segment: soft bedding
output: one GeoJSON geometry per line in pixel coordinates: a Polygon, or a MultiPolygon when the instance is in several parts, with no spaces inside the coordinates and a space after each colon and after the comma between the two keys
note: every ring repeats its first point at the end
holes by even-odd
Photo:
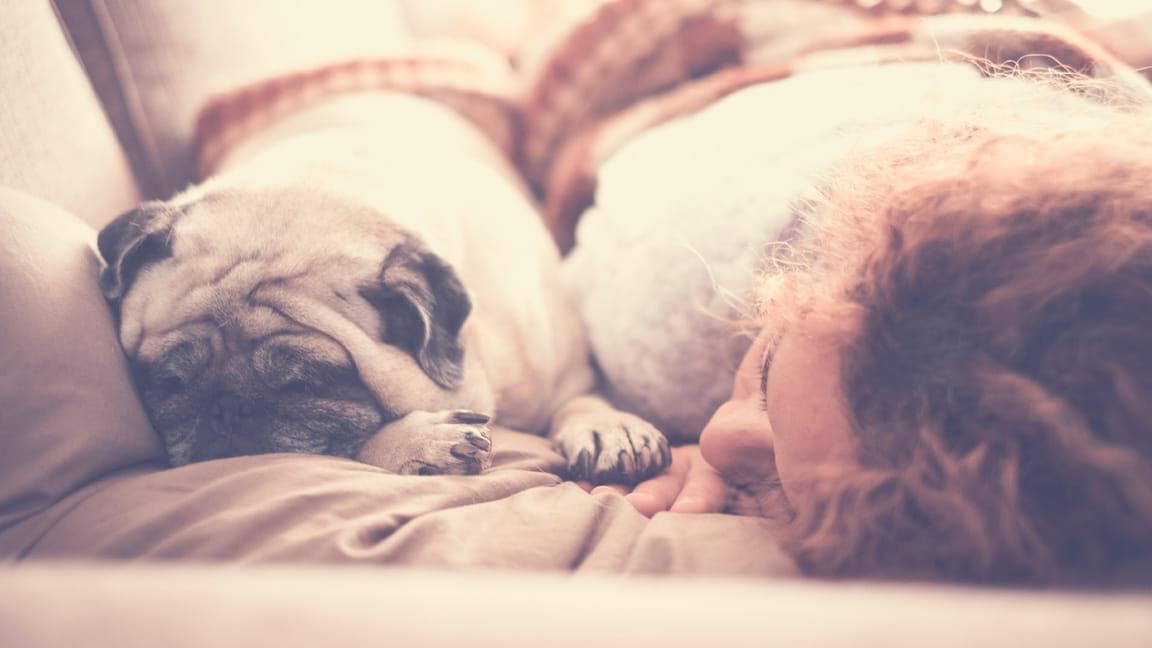
{"type": "MultiPolygon", "coordinates": [[[[44,401],[4,428],[21,430],[26,444],[4,459],[14,467],[36,453],[30,444],[55,442],[62,471],[87,466],[88,477],[39,500],[40,509],[0,531],[0,550],[5,556],[28,558],[104,558],[208,561],[361,563],[431,567],[476,567],[665,574],[795,575],[794,565],[775,545],[775,521],[729,515],[659,514],[648,520],[616,494],[591,495],[559,477],[565,464],[545,439],[504,429],[494,435],[494,468],[478,477],[407,477],[343,459],[305,455],[266,455],[226,459],[164,470],[160,451],[142,419],[116,346],[112,323],[93,279],[92,230],[57,212],[28,218],[33,203],[13,199],[6,210],[25,255],[7,255],[6,294],[21,290],[13,278],[44,275],[75,312],[61,321],[34,309],[6,310],[6,330],[22,329],[24,350],[51,349],[57,340],[83,340],[80,351],[36,367],[30,356],[22,363],[36,378],[6,384],[5,402],[31,402],[18,391],[49,383],[61,386],[58,396],[105,393],[112,402],[63,416],[44,401]],[[55,256],[36,253],[54,235],[55,256]]],[[[872,73],[871,85],[888,91],[848,112],[856,122],[882,125],[848,138],[843,104],[835,101],[809,131],[781,128],[775,137],[741,143],[731,126],[755,122],[766,106],[801,106],[840,80],[836,73],[744,91],[701,113],[640,138],[605,166],[597,207],[587,215],[580,236],[591,244],[570,257],[568,275],[582,298],[603,367],[629,405],[659,415],[685,438],[710,413],[708,397],[722,397],[747,340],[733,323],[755,277],[761,250],[787,226],[793,204],[833,155],[869,144],[905,124],[889,111],[894,105],[919,106],[978,77],[968,69],[911,64],[872,73]],[[669,160],[655,176],[645,171],[660,159],[669,160]],[[648,183],[676,180],[663,194],[648,183]],[[668,147],[694,153],[672,161],[668,147]],[[623,296],[644,295],[639,303],[621,304],[623,296]],[[781,154],[792,147],[807,151],[805,157],[781,154]],[[692,305],[685,309],[682,297],[690,287],[692,305]],[[755,182],[762,174],[774,178],[771,184],[755,182]]],[[[36,492],[32,476],[10,486],[36,492]]]]}
{"type": "MultiPolygon", "coordinates": [[[[270,454],[214,461],[165,470],[159,445],[144,419],[114,337],[114,325],[96,287],[92,228],[21,196],[6,194],[0,200],[0,218],[15,235],[3,245],[0,291],[7,299],[0,321],[5,341],[3,365],[17,370],[0,383],[0,423],[8,438],[0,465],[0,555],[5,559],[149,559],[179,561],[303,562],[787,577],[798,571],[776,545],[776,521],[750,517],[661,513],[648,520],[617,494],[590,494],[557,476],[564,463],[542,438],[499,429],[493,469],[478,477],[403,477],[340,458],[270,454]]],[[[713,112],[623,149],[615,139],[598,152],[619,152],[618,157],[592,155],[575,169],[602,183],[580,236],[601,252],[577,251],[568,274],[584,302],[601,360],[622,399],[688,439],[728,388],[728,375],[747,342],[738,326],[763,245],[775,240],[791,220],[791,205],[807,189],[832,149],[855,147],[834,124],[804,138],[786,127],[778,134],[813,154],[809,163],[793,156],[770,162],[784,144],[759,151],[739,134],[761,127],[756,115],[779,104],[778,90],[754,90],[713,112]],[[662,153],[661,146],[697,142],[701,154],[678,158],[662,153]],[[673,172],[651,175],[645,165],[660,158],[682,164],[673,172]],[[683,287],[685,281],[695,290],[693,303],[658,288],[683,287]],[[727,167],[707,155],[724,136],[727,167]],[[640,319],[616,316],[624,293],[640,319]],[[767,196],[754,181],[766,173],[776,180],[767,196]],[[710,236],[723,218],[727,237],[710,236]],[[656,273],[673,267],[685,268],[683,276],[656,273]],[[767,167],[741,166],[752,158],[767,167]],[[616,288],[595,291],[596,281],[616,288]],[[637,306],[637,293],[652,297],[637,306]]],[[[901,88],[922,73],[928,95],[943,77],[975,78],[974,71],[933,64],[889,72],[901,88]]],[[[505,114],[475,95],[496,94],[489,88],[448,88],[479,108],[475,122],[505,114]]],[[[874,116],[896,104],[917,105],[925,96],[875,95],[874,116]]],[[[574,127],[565,140],[580,144],[586,132],[574,127]]],[[[865,108],[842,97],[829,106],[865,108]]]]}
{"type": "MultiPolygon", "coordinates": [[[[581,307],[593,348],[618,403],[659,424],[672,439],[693,440],[720,404],[728,399],[735,370],[759,329],[758,279],[781,270],[769,261],[771,250],[803,235],[805,214],[827,185],[836,182],[836,165],[917,133],[926,119],[950,116],[961,120],[983,109],[972,97],[987,97],[994,89],[1028,116],[1018,127],[1034,127],[1043,120],[1072,127],[1066,105],[1083,101],[1016,79],[986,79],[969,64],[912,61],[882,66],[823,70],[739,90],[698,111],[639,134],[598,167],[595,199],[579,220],[575,247],[566,260],[567,280],[581,307]]],[[[1093,125],[1081,104],[1075,112],[1085,128],[1093,125]]]]}
{"type": "Polygon", "coordinates": [[[562,460],[542,437],[496,429],[494,467],[477,477],[406,477],[348,460],[310,455],[273,454],[213,461],[167,470],[162,451],[139,407],[113,333],[113,322],[95,284],[94,230],[67,214],[41,201],[8,191],[0,193],[0,226],[8,233],[0,257],[0,293],[5,297],[0,315],[5,372],[0,384],[0,427],[6,434],[0,457],[0,556],[6,561],[33,559],[131,559],[265,563],[327,563],[679,574],[794,575],[792,563],[772,547],[773,527],[767,520],[722,515],[700,516],[662,514],[649,521],[617,494],[590,495],[573,483],[561,483],[562,460]]]}
{"type": "MultiPolygon", "coordinates": [[[[26,558],[100,558],[175,561],[237,561],[249,563],[350,563],[431,567],[585,571],[658,574],[715,574],[781,576],[793,573],[788,559],[771,550],[772,526],[763,520],[725,516],[661,515],[649,521],[618,496],[593,496],[547,472],[563,465],[541,439],[509,431],[496,432],[497,468],[482,476],[413,478],[386,474],[370,466],[325,456],[267,455],[214,461],[172,470],[134,470],[111,477],[76,493],[41,515],[57,519],[35,537],[24,539],[21,555],[26,558]]],[[[20,536],[17,528],[4,537],[20,536]]]]}

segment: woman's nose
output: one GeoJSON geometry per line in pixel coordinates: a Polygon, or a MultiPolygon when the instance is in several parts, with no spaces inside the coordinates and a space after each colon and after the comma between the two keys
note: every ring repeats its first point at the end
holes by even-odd
{"type": "Polygon", "coordinates": [[[744,399],[734,398],[720,407],[701,433],[701,452],[704,458],[731,482],[738,483],[761,480],[775,473],[772,429],[766,415],[760,406],[757,396],[744,399]]]}

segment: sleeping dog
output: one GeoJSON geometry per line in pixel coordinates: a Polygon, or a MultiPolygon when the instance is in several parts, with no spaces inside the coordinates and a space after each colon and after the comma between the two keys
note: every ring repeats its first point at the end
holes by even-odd
{"type": "Polygon", "coordinates": [[[660,471],[669,461],[667,442],[655,427],[594,395],[595,378],[581,321],[559,285],[559,254],[526,195],[483,136],[446,108],[416,97],[379,93],[331,101],[327,110],[290,117],[234,151],[213,177],[166,202],[149,202],[109,223],[99,234],[98,247],[107,263],[99,278],[104,295],[118,311],[120,337],[144,403],[174,466],[215,458],[269,452],[319,453],[359,459],[400,474],[475,474],[487,466],[492,449],[486,423],[550,434],[574,477],[600,483],[637,481],[660,471]]]}

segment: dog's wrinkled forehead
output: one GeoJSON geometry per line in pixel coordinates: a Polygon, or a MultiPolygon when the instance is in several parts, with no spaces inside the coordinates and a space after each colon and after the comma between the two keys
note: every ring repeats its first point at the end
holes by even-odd
{"type": "Polygon", "coordinates": [[[251,318],[242,330],[232,327],[221,327],[206,321],[189,323],[165,335],[148,337],[143,343],[135,358],[137,367],[147,369],[154,374],[179,377],[185,380],[205,374],[212,376],[217,389],[229,389],[234,392],[246,392],[246,384],[255,380],[267,385],[287,381],[313,371],[317,367],[352,367],[352,360],[341,345],[325,335],[299,326],[272,313],[267,319],[251,318]]]}
{"type": "Polygon", "coordinates": [[[304,190],[231,190],[193,197],[183,196],[170,203],[148,203],[116,220],[100,233],[99,248],[108,265],[100,274],[103,293],[120,308],[120,340],[130,358],[137,356],[148,342],[196,321],[212,324],[227,347],[241,351],[248,341],[283,330],[312,329],[340,342],[363,369],[378,367],[375,382],[385,383],[388,364],[410,362],[442,389],[453,389],[462,378],[463,350],[459,334],[472,306],[456,272],[413,235],[394,225],[384,214],[359,204],[304,190]]]}
{"type": "Polygon", "coordinates": [[[148,203],[117,220],[100,233],[100,249],[108,264],[100,280],[107,297],[118,301],[122,318],[122,341],[130,353],[136,351],[145,337],[200,318],[242,327],[267,316],[267,295],[289,286],[291,293],[324,301],[353,297],[358,286],[371,283],[379,272],[382,253],[402,239],[402,234],[362,208],[321,197],[311,192],[252,192],[230,191],[207,195],[190,202],[148,203]]]}

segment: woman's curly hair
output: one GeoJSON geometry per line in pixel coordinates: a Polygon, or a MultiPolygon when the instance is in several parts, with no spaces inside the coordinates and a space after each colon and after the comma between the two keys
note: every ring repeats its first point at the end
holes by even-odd
{"type": "MultiPolygon", "coordinates": [[[[820,575],[922,577],[991,582],[1078,582],[1107,580],[1127,565],[1152,563],[1152,114],[1143,109],[1116,112],[1102,125],[1080,128],[985,128],[990,119],[935,127],[901,150],[859,161],[855,181],[829,190],[813,221],[820,272],[792,273],[790,309],[831,329],[840,352],[844,407],[859,443],[856,468],[811,475],[812,506],[797,510],[785,545],[808,572],[820,575]]],[[[779,305],[789,292],[776,285],[767,302],[779,305]]]]}

